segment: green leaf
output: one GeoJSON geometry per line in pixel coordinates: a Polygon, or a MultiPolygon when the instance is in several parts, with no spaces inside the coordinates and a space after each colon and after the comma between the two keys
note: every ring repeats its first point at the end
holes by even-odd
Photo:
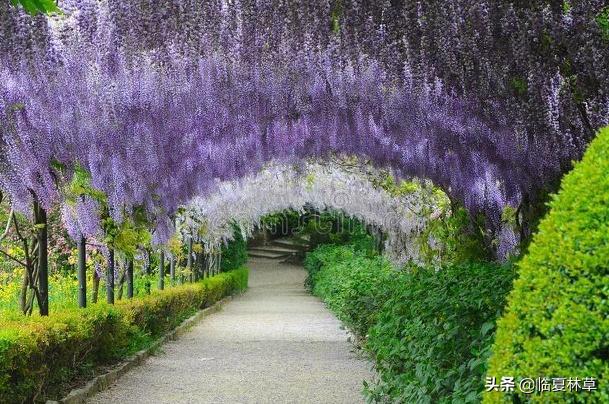
{"type": "Polygon", "coordinates": [[[495,326],[494,322],[487,322],[483,324],[481,328],[481,335],[483,336],[487,335],[488,332],[492,330],[495,326]]]}
{"type": "Polygon", "coordinates": [[[36,15],[40,13],[46,14],[57,13],[61,13],[61,11],[54,0],[10,0],[13,6],[21,5],[28,14],[32,15],[36,15]]]}

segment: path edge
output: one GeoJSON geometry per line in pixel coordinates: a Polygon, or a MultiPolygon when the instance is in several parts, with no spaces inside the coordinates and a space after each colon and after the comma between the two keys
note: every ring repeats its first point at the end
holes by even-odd
{"type": "Polygon", "coordinates": [[[134,368],[142,364],[161,346],[166,342],[171,340],[175,340],[189,331],[192,327],[203,319],[214,313],[220,311],[223,306],[241,293],[225,297],[211,306],[201,310],[185,320],[179,325],[162,336],[148,347],[136,353],[113,367],[107,372],[97,376],[88,382],[82,387],[71,390],[69,394],[58,401],[47,400],[45,404],[85,404],[86,400],[95,394],[108,389],[111,385],[129,371],[134,368]]]}

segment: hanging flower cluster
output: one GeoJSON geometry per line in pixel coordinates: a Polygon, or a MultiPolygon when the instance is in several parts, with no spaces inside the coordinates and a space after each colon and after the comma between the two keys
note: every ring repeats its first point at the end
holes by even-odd
{"type": "Polygon", "coordinates": [[[218,183],[209,197],[195,197],[177,218],[178,227],[186,235],[193,234],[210,249],[233,238],[233,224],[237,225],[245,237],[251,236],[255,229],[261,226],[261,220],[267,215],[288,209],[304,212],[305,206],[321,212],[328,210],[340,211],[382,231],[386,236],[387,253],[394,261],[419,260],[419,238],[429,221],[446,214],[449,209],[446,196],[436,192],[431,184],[413,183],[409,192],[398,196],[392,195],[372,182],[369,174],[358,166],[348,168],[336,163],[309,162],[295,165],[271,164],[257,174],[239,180],[218,183]]]}
{"type": "Polygon", "coordinates": [[[322,158],[337,152],[362,156],[403,176],[429,179],[475,214],[484,213],[489,231],[502,235],[501,212],[535,200],[539,193],[547,191],[582,151],[597,127],[607,123],[609,112],[609,56],[606,33],[597,18],[605,9],[604,1],[518,4],[487,0],[442,2],[363,2],[359,0],[318,0],[303,2],[260,0],[211,1],[97,0],[62,0],[63,15],[49,19],[28,16],[4,2],[0,3],[0,187],[9,193],[16,207],[25,210],[34,196],[45,206],[63,202],[58,183],[69,180],[71,168],[77,164],[91,173],[92,185],[107,195],[110,216],[116,221],[141,206],[157,224],[157,235],[169,235],[169,216],[196,195],[207,195],[217,180],[232,180],[255,174],[269,161],[289,162],[310,157],[322,158]]]}

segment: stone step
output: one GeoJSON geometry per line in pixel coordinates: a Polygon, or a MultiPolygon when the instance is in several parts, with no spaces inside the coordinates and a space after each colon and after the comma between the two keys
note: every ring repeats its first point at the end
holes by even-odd
{"type": "Polygon", "coordinates": [[[300,251],[307,251],[308,249],[308,244],[304,240],[300,242],[289,239],[278,239],[270,242],[270,245],[274,246],[287,248],[294,249],[300,251]]]}
{"type": "Polygon", "coordinates": [[[252,251],[258,252],[279,253],[289,253],[298,252],[302,251],[300,249],[288,247],[271,245],[266,245],[268,246],[261,246],[251,247],[247,250],[252,251]]]}
{"type": "Polygon", "coordinates": [[[254,251],[248,251],[248,256],[251,257],[259,258],[272,259],[283,259],[288,257],[292,254],[288,253],[273,253],[254,251]]]}

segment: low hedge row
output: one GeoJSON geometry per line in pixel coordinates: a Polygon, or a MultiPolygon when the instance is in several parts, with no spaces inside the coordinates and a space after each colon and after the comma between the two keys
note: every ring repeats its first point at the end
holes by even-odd
{"type": "Polygon", "coordinates": [[[370,327],[376,323],[377,316],[382,306],[390,296],[391,290],[390,286],[395,272],[387,261],[378,256],[370,257],[354,246],[321,245],[312,252],[307,254],[304,265],[308,273],[307,284],[315,295],[321,298],[345,325],[359,336],[366,336],[370,327]]]}
{"type": "Polygon", "coordinates": [[[482,394],[486,364],[494,334],[495,322],[503,307],[514,276],[513,268],[508,265],[502,266],[486,263],[468,263],[446,266],[438,270],[432,268],[410,267],[404,270],[395,269],[381,257],[370,257],[350,246],[329,246],[325,245],[309,254],[304,264],[310,273],[308,282],[314,293],[323,299],[344,324],[364,338],[364,347],[372,356],[379,377],[365,388],[370,401],[385,402],[479,402],[482,394]]]}
{"type": "Polygon", "coordinates": [[[23,317],[0,320],[0,403],[18,403],[39,401],[50,398],[55,398],[76,381],[75,377],[82,374],[90,376],[94,367],[115,362],[149,345],[153,340],[174,327],[198,310],[209,306],[226,296],[244,290],[248,281],[248,269],[242,268],[205,279],[197,283],[181,285],[138,298],[119,301],[115,305],[97,304],[85,309],[64,310],[47,317],[23,317]]]}
{"type": "Polygon", "coordinates": [[[559,193],[551,200],[549,214],[542,220],[526,255],[518,265],[519,276],[509,297],[505,315],[498,323],[498,331],[487,377],[496,378],[498,385],[502,377],[544,379],[554,391],[525,396],[517,387],[510,393],[495,391],[487,393],[484,401],[488,403],[521,401],[546,402],[609,402],[609,128],[605,128],[590,145],[582,161],[563,179],[559,193]],[[584,378],[595,378],[596,390],[584,390],[584,378]],[[565,378],[564,385],[555,386],[555,378],[565,378]]]}

